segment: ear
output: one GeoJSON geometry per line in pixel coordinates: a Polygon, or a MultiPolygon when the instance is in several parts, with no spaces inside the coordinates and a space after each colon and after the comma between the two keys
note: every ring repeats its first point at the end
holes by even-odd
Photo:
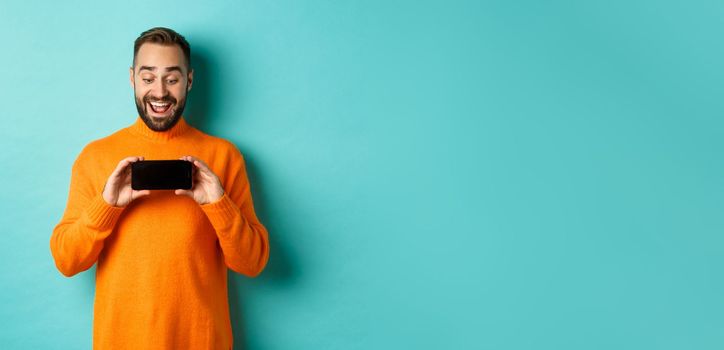
{"type": "Polygon", "coordinates": [[[193,76],[194,70],[192,69],[190,69],[188,73],[187,80],[187,92],[191,90],[193,81],[193,76]]]}
{"type": "Polygon", "coordinates": [[[133,67],[130,67],[129,71],[130,75],[130,84],[133,89],[134,85],[134,71],[133,67]]]}

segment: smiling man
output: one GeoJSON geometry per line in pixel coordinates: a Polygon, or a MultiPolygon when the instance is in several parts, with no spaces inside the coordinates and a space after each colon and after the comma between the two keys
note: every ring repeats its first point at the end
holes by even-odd
{"type": "Polygon", "coordinates": [[[63,275],[70,277],[97,264],[93,325],[93,349],[231,349],[233,345],[227,290],[227,269],[251,277],[259,275],[269,259],[268,233],[255,214],[244,158],[237,148],[227,140],[206,134],[188,124],[182,114],[193,79],[189,43],[172,29],[157,27],[144,32],[135,40],[133,65],[130,69],[130,83],[133,88],[138,115],[134,123],[105,137],[90,142],[81,151],[72,166],[69,194],[65,212],[51,234],[50,249],[57,268],[63,275]],[[192,189],[158,190],[136,190],[131,187],[131,163],[152,159],[180,159],[192,163],[192,189]]]}

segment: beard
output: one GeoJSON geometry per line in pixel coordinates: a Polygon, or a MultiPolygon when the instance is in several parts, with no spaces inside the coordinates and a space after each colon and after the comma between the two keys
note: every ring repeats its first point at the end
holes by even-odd
{"type": "Polygon", "coordinates": [[[148,96],[143,97],[143,100],[139,99],[135,94],[135,90],[134,89],[135,102],[139,116],[150,129],[158,132],[167,130],[173,127],[180,118],[185,107],[186,98],[184,97],[177,105],[177,100],[170,95],[160,99],[152,98],[148,96]],[[151,101],[156,102],[168,102],[172,105],[168,108],[174,108],[173,112],[169,117],[161,118],[152,117],[148,112],[148,106],[151,101]]]}

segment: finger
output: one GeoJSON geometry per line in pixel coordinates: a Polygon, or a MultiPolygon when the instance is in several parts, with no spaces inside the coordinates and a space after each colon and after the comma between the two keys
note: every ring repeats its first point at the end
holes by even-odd
{"type": "Polygon", "coordinates": [[[126,182],[130,184],[131,178],[131,168],[129,165],[138,161],[143,161],[145,157],[129,157],[127,162],[124,168],[120,170],[126,180],[126,182]]]}
{"type": "Polygon", "coordinates": [[[204,175],[209,176],[215,176],[215,173],[202,161],[198,159],[193,160],[193,164],[199,168],[204,175]]]}
{"type": "Polygon", "coordinates": [[[188,155],[190,156],[185,156],[187,160],[195,164],[197,161],[203,163],[205,165],[202,160],[196,157],[192,156],[188,155]]]}
{"type": "Polygon", "coordinates": [[[142,157],[131,156],[133,157],[128,157],[121,160],[116,167],[113,172],[112,175],[116,175],[116,176],[126,169],[127,165],[133,162],[137,161],[142,157]]]}
{"type": "Polygon", "coordinates": [[[125,158],[118,163],[116,168],[114,169],[113,174],[117,174],[123,171],[129,163],[131,159],[132,158],[125,158]]]}
{"type": "Polygon", "coordinates": [[[193,174],[191,175],[195,176],[197,172],[197,167],[195,163],[194,162],[195,158],[191,156],[186,155],[179,158],[180,160],[184,160],[190,162],[193,166],[193,174]]]}
{"type": "Polygon", "coordinates": [[[192,164],[192,177],[195,177],[197,173],[197,168],[193,163],[192,157],[186,155],[178,158],[181,160],[183,160],[188,162],[192,164]]]}
{"type": "Polygon", "coordinates": [[[204,174],[213,173],[207,165],[201,159],[191,156],[184,156],[185,159],[190,162],[197,168],[201,170],[204,174]]]}

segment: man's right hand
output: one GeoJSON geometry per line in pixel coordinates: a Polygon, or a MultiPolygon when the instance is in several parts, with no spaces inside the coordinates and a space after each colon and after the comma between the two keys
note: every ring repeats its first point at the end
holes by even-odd
{"type": "Polygon", "coordinates": [[[128,157],[120,161],[115,169],[108,179],[103,190],[103,199],[110,205],[120,207],[124,207],[137,198],[150,194],[150,190],[133,190],[131,187],[131,169],[130,164],[145,158],[142,157],[137,157],[128,157]]]}

